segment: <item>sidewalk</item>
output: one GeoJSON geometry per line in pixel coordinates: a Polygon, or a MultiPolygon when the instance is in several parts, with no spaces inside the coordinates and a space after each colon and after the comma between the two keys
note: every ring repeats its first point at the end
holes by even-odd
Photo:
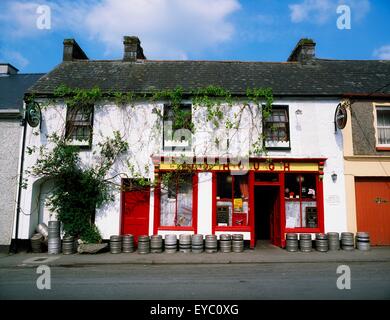
{"type": "Polygon", "coordinates": [[[4,254],[0,255],[0,268],[8,268],[14,266],[26,267],[41,264],[47,264],[51,266],[67,266],[65,267],[111,264],[210,264],[246,264],[269,263],[303,263],[344,262],[390,262],[390,246],[382,247],[374,247],[369,251],[360,251],[355,249],[354,251],[329,251],[325,253],[318,252],[314,250],[309,253],[296,252],[292,253],[280,248],[266,244],[264,245],[258,245],[255,250],[247,249],[242,253],[222,253],[220,252],[212,254],[204,253],[199,254],[178,252],[173,254],[169,254],[164,252],[160,254],[139,254],[138,252],[130,253],[112,254],[108,252],[96,254],[50,255],[46,253],[37,254],[27,253],[20,253],[12,255],[4,254]]]}

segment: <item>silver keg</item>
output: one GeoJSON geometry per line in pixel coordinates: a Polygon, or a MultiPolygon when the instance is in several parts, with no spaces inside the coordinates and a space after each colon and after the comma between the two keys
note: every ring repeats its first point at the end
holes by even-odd
{"type": "Polygon", "coordinates": [[[286,236],[286,250],[289,252],[297,252],[298,250],[298,234],[294,233],[287,233],[286,236]]]}
{"type": "Polygon", "coordinates": [[[151,253],[162,253],[163,249],[163,243],[162,236],[160,235],[152,235],[150,238],[150,249],[151,253]]]}
{"type": "Polygon", "coordinates": [[[122,236],[122,252],[125,253],[130,253],[134,252],[134,236],[131,234],[126,234],[122,236]]]}
{"type": "Polygon", "coordinates": [[[312,238],[311,234],[301,233],[303,234],[299,234],[299,243],[300,251],[303,252],[311,252],[312,250],[312,238]]]}
{"type": "Polygon", "coordinates": [[[164,240],[165,248],[165,252],[168,253],[176,253],[177,251],[177,238],[176,234],[168,234],[166,235],[165,236],[165,242],[164,240]]]}
{"type": "Polygon", "coordinates": [[[31,237],[30,242],[31,240],[31,245],[32,253],[41,253],[42,251],[42,247],[43,235],[40,233],[36,233],[31,237]]]}
{"type": "Polygon", "coordinates": [[[221,234],[219,238],[220,251],[223,253],[230,253],[232,250],[232,238],[230,234],[221,234]]]}
{"type": "Polygon", "coordinates": [[[333,251],[341,249],[340,248],[340,242],[339,233],[337,232],[329,232],[327,233],[328,239],[328,243],[329,251],[333,251]]]}
{"type": "Polygon", "coordinates": [[[43,236],[43,237],[47,238],[48,236],[48,227],[45,223],[41,223],[39,224],[38,224],[36,228],[36,232],[42,234],[43,236]]]}
{"type": "Polygon", "coordinates": [[[322,233],[317,233],[316,236],[315,244],[316,246],[316,250],[320,252],[327,252],[328,250],[328,237],[326,234],[322,233]]]}
{"type": "Polygon", "coordinates": [[[185,253],[190,253],[191,251],[191,234],[180,234],[179,237],[179,251],[185,253]]]}
{"type": "Polygon", "coordinates": [[[60,221],[49,221],[48,224],[48,254],[58,254],[61,252],[61,248],[60,227],[60,221]]]}
{"type": "Polygon", "coordinates": [[[356,235],[356,245],[357,249],[362,251],[366,251],[370,250],[370,237],[368,232],[357,232],[356,235]]]}
{"type": "Polygon", "coordinates": [[[208,253],[216,253],[218,250],[218,245],[217,236],[215,235],[206,235],[205,240],[205,252],[208,253]]]}
{"type": "Polygon", "coordinates": [[[235,253],[240,253],[244,251],[244,239],[242,234],[233,234],[232,237],[232,251],[235,253]]]}
{"type": "Polygon", "coordinates": [[[119,235],[112,235],[110,238],[110,251],[112,254],[116,254],[121,253],[122,245],[122,237],[119,235]]]}
{"type": "Polygon", "coordinates": [[[354,249],[354,234],[350,232],[342,232],[341,235],[341,246],[342,250],[351,251],[355,250],[354,249]]]}
{"type": "Polygon", "coordinates": [[[68,255],[76,253],[75,252],[75,241],[73,236],[64,236],[62,242],[62,252],[64,255],[68,255]]]}
{"type": "Polygon", "coordinates": [[[138,253],[142,254],[146,254],[150,253],[150,237],[147,235],[140,235],[138,238],[138,253]]]}
{"type": "Polygon", "coordinates": [[[203,235],[201,234],[195,234],[191,236],[192,248],[192,252],[195,253],[202,253],[204,248],[203,239],[203,235]]]}

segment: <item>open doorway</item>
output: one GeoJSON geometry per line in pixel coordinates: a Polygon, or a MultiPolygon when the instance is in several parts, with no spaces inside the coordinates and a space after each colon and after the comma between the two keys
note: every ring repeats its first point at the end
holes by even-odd
{"type": "Polygon", "coordinates": [[[272,244],[280,246],[280,223],[279,186],[256,186],[254,191],[255,205],[255,230],[256,240],[269,240],[272,244]]]}

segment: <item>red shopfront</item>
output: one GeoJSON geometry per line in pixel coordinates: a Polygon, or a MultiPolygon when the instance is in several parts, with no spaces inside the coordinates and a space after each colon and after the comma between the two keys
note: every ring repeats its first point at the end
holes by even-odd
{"type": "MultiPolygon", "coordinates": [[[[272,162],[267,162],[263,159],[251,159],[246,167],[229,164],[207,165],[191,165],[190,173],[186,173],[180,183],[175,181],[168,190],[163,191],[164,188],[157,188],[155,195],[154,233],[161,231],[186,231],[197,232],[198,211],[198,201],[209,195],[198,195],[198,172],[210,172],[212,176],[212,227],[209,233],[242,233],[250,235],[250,246],[254,248],[257,240],[269,240],[272,244],[285,247],[285,233],[292,232],[318,233],[324,231],[323,192],[322,182],[324,159],[279,159],[272,162]]],[[[165,175],[175,171],[176,165],[163,163],[156,167],[156,176],[161,186],[165,175]]]]}

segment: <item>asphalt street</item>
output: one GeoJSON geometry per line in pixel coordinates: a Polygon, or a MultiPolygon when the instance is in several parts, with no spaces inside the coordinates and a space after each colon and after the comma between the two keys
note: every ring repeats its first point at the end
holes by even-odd
{"type": "Polygon", "coordinates": [[[169,265],[137,265],[131,264],[84,266],[50,266],[51,289],[37,289],[37,279],[42,275],[37,273],[37,266],[0,267],[0,299],[132,299],[155,299],[159,300],[170,299],[219,299],[223,300],[234,299],[384,299],[390,299],[390,262],[347,262],[351,272],[351,289],[338,290],[336,282],[339,275],[335,272],[340,263],[332,262],[318,263],[273,263],[251,264],[231,264],[211,265],[203,264],[169,265]]]}

